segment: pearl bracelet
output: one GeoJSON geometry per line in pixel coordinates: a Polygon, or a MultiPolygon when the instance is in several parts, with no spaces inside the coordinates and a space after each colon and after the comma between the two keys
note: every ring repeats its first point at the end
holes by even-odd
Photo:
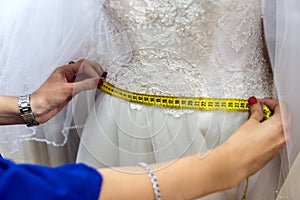
{"type": "Polygon", "coordinates": [[[138,164],[140,166],[144,168],[150,178],[153,188],[155,197],[155,200],[161,200],[161,197],[159,185],[156,177],[153,173],[153,172],[149,166],[148,165],[148,164],[142,162],[138,164]]]}

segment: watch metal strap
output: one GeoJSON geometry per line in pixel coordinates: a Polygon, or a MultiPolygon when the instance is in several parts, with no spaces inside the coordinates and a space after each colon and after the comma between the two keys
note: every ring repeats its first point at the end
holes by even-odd
{"type": "Polygon", "coordinates": [[[25,123],[28,127],[30,127],[35,126],[40,124],[35,120],[35,117],[31,109],[30,100],[30,95],[28,94],[29,95],[20,96],[19,99],[18,103],[20,112],[23,119],[25,123]]]}

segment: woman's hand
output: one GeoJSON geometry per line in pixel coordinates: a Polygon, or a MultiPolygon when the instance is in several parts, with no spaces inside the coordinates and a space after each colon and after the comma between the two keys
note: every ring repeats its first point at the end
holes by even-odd
{"type": "MultiPolygon", "coordinates": [[[[253,96],[249,102],[250,106],[250,110],[251,114],[249,120],[245,123],[225,142],[223,146],[229,150],[229,158],[233,160],[233,164],[237,166],[236,172],[239,172],[239,176],[237,176],[236,185],[240,181],[249,176],[255,173],[264,166],[276,155],[282,152],[286,142],[286,138],[284,132],[283,124],[281,116],[282,112],[286,112],[285,108],[280,109],[279,101],[268,99],[264,99],[257,101],[253,96]],[[267,105],[270,109],[274,111],[273,116],[267,120],[263,121],[263,113],[261,103],[267,105]]],[[[282,103],[281,107],[286,107],[282,103]]]]}
{"type": "MultiPolygon", "coordinates": [[[[283,123],[281,117],[282,112],[286,112],[283,104],[280,109],[278,101],[263,99],[258,102],[255,98],[251,98],[252,101],[249,101],[251,114],[249,119],[223,144],[200,156],[197,154],[189,156],[161,165],[153,165],[151,166],[159,183],[162,199],[193,199],[201,197],[214,192],[221,191],[235,187],[243,180],[247,177],[253,174],[267,164],[273,157],[281,152],[286,142],[283,129],[283,123]],[[262,121],[264,116],[261,103],[266,105],[275,112],[268,120],[262,121]]],[[[154,199],[152,184],[147,174],[135,173],[123,173],[127,171],[141,172],[142,168],[123,168],[119,170],[115,170],[108,169],[99,169],[104,181],[101,190],[100,199],[154,199]]]]}
{"type": "Polygon", "coordinates": [[[57,68],[51,75],[43,84],[40,88],[31,95],[31,106],[37,122],[42,123],[46,122],[59,112],[72,98],[76,94],[82,91],[92,89],[96,87],[98,82],[99,78],[103,72],[99,64],[89,61],[85,60],[81,60],[72,64],[62,66],[57,68]]]}

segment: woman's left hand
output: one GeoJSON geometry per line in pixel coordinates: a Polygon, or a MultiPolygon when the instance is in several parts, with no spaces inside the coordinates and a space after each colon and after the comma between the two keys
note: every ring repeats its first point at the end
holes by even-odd
{"type": "Polygon", "coordinates": [[[96,87],[100,77],[103,71],[100,65],[96,63],[86,60],[82,59],[77,62],[67,65],[56,68],[54,72],[50,76],[42,85],[42,86],[31,95],[31,104],[32,110],[35,116],[35,120],[40,123],[43,123],[47,121],[57,114],[72,98],[73,96],[82,91],[92,89],[96,87]]]}

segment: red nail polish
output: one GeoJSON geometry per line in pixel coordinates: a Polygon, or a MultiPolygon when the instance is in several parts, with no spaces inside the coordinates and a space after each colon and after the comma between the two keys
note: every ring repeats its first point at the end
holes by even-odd
{"type": "Polygon", "coordinates": [[[105,79],[106,78],[108,73],[106,71],[102,73],[101,77],[103,77],[105,79]]]}
{"type": "Polygon", "coordinates": [[[101,87],[103,83],[103,79],[100,78],[97,83],[97,87],[100,88],[101,87]]]}
{"type": "Polygon", "coordinates": [[[257,103],[257,99],[253,96],[251,96],[248,100],[248,104],[251,106],[257,103]]]}

